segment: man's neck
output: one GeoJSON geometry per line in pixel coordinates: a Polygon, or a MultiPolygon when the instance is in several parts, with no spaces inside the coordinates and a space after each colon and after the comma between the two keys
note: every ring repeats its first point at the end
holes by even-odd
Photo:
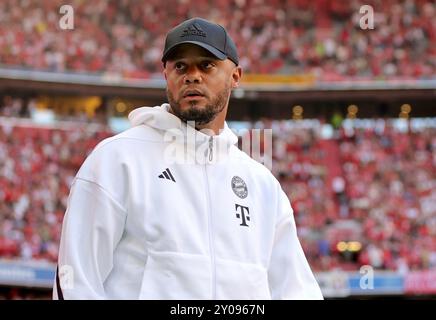
{"type": "MultiPolygon", "coordinates": [[[[226,116],[227,108],[226,108],[221,112],[211,121],[207,123],[195,126],[195,129],[201,131],[199,130],[207,129],[207,131],[209,131],[213,132],[213,135],[219,135],[220,132],[224,127],[225,120],[226,116]]],[[[177,116],[174,112],[171,107],[170,107],[168,111],[172,114],[176,116],[177,116]]]]}
{"type": "Polygon", "coordinates": [[[219,119],[215,118],[214,120],[208,123],[201,125],[196,125],[196,130],[201,130],[206,129],[213,132],[213,135],[219,135],[221,129],[222,130],[224,127],[224,120],[216,121],[219,119]]]}

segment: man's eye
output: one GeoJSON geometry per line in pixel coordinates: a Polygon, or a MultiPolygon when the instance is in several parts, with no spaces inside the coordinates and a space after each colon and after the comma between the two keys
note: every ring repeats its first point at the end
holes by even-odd
{"type": "Polygon", "coordinates": [[[183,70],[184,68],[184,64],[180,62],[177,62],[175,65],[175,69],[178,70],[183,70]]]}
{"type": "Polygon", "coordinates": [[[206,61],[202,63],[202,68],[205,69],[209,69],[213,67],[214,66],[212,62],[208,61],[206,61]]]}

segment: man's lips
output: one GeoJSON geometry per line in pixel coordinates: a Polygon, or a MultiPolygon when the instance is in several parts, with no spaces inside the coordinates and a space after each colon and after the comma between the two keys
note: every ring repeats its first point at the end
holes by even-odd
{"type": "Polygon", "coordinates": [[[191,101],[196,100],[203,99],[206,97],[199,95],[195,95],[189,96],[189,95],[182,98],[184,100],[191,101]]]}
{"type": "Polygon", "coordinates": [[[197,98],[204,97],[204,94],[199,90],[187,90],[183,93],[182,97],[185,98],[197,98]]]}

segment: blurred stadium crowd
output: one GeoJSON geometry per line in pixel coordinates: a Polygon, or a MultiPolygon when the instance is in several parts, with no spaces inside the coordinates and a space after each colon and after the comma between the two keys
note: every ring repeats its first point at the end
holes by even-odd
{"type": "MultiPolygon", "coordinates": [[[[68,0],[1,0],[0,5],[0,69],[15,69],[119,75],[126,78],[162,79],[161,52],[166,31],[189,17],[200,16],[224,25],[237,44],[244,73],[314,75],[317,80],[326,82],[371,80],[415,80],[436,79],[436,2],[432,0],[365,0],[365,4],[374,6],[376,30],[362,30],[359,25],[361,1],[313,0],[196,0],[150,0],[68,0]],[[69,3],[74,9],[74,32],[59,28],[59,7],[69,3]]],[[[291,201],[300,239],[312,269],[317,272],[339,269],[354,271],[367,264],[379,270],[392,270],[404,273],[415,270],[436,270],[436,125],[406,130],[400,129],[387,119],[373,119],[366,128],[335,124],[331,137],[326,138],[322,132],[326,122],[320,117],[307,125],[302,121],[281,121],[266,119],[250,123],[255,128],[273,128],[273,171],[291,201]]],[[[66,208],[70,186],[81,164],[98,142],[114,134],[108,127],[107,114],[93,115],[92,120],[84,113],[56,114],[55,125],[48,127],[33,125],[29,120],[38,104],[31,87],[24,97],[5,88],[0,94],[0,259],[35,260],[56,262],[63,218],[66,208]]],[[[10,289],[0,287],[0,295],[26,296],[16,288],[10,289]]]]}
{"type": "MultiPolygon", "coordinates": [[[[343,127],[337,130],[333,139],[323,139],[320,134],[320,125],[296,128],[289,125],[289,121],[272,121],[264,119],[261,126],[273,128],[273,172],[291,200],[301,241],[314,272],[336,269],[358,270],[361,265],[369,264],[378,269],[395,270],[403,272],[436,268],[436,128],[426,128],[420,131],[400,132],[382,119],[382,126],[366,129],[347,129],[343,127]],[[338,242],[357,241],[361,247],[356,252],[339,250],[338,242]]],[[[0,257],[56,261],[62,221],[66,207],[70,185],[83,160],[100,140],[113,134],[106,130],[79,126],[71,129],[50,129],[21,126],[2,121],[0,128],[0,257]]]]}
{"type": "Polygon", "coordinates": [[[327,140],[320,138],[318,129],[295,129],[283,127],[276,131],[274,173],[279,178],[293,205],[297,225],[304,249],[313,269],[317,271],[332,270],[336,268],[347,270],[356,270],[362,265],[371,265],[375,268],[403,272],[436,268],[436,128],[427,128],[420,131],[400,132],[382,119],[381,126],[365,129],[338,130],[335,138],[327,140]],[[357,241],[359,246],[354,250],[340,250],[339,242],[357,241]]]}
{"type": "Polygon", "coordinates": [[[4,66],[63,72],[68,71],[112,73],[128,78],[161,78],[161,50],[167,30],[186,18],[199,16],[213,20],[225,26],[238,45],[242,68],[247,73],[311,74],[324,81],[359,79],[431,79],[436,72],[436,3],[431,0],[369,0],[364,3],[374,6],[376,30],[362,30],[358,24],[362,15],[359,11],[361,4],[357,1],[316,0],[312,1],[296,0],[212,0],[196,0],[194,6],[190,1],[162,0],[137,1],[133,0],[98,0],[88,1],[72,0],[67,2],[74,8],[74,32],[61,30],[59,26],[59,8],[65,2],[58,0],[2,0],[0,4],[0,64],[4,66]]]}
{"type": "Polygon", "coordinates": [[[0,123],[0,257],[4,258],[41,259],[52,261],[57,261],[58,243],[60,239],[61,225],[66,206],[70,186],[75,174],[87,155],[99,141],[111,134],[109,132],[93,130],[88,127],[67,130],[63,129],[47,129],[43,128],[14,126],[6,123],[0,123]]]}

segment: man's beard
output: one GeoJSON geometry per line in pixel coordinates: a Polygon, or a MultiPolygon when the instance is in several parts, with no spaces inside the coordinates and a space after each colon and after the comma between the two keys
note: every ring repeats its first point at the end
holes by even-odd
{"type": "Polygon", "coordinates": [[[228,86],[217,94],[216,98],[205,106],[203,107],[198,107],[198,101],[189,101],[190,107],[184,110],[182,110],[180,103],[180,99],[176,101],[174,97],[170,91],[166,88],[167,96],[168,100],[172,110],[175,115],[185,122],[190,121],[195,121],[195,125],[203,125],[208,123],[215,119],[218,114],[223,111],[227,104],[230,93],[230,87],[228,86]]]}

